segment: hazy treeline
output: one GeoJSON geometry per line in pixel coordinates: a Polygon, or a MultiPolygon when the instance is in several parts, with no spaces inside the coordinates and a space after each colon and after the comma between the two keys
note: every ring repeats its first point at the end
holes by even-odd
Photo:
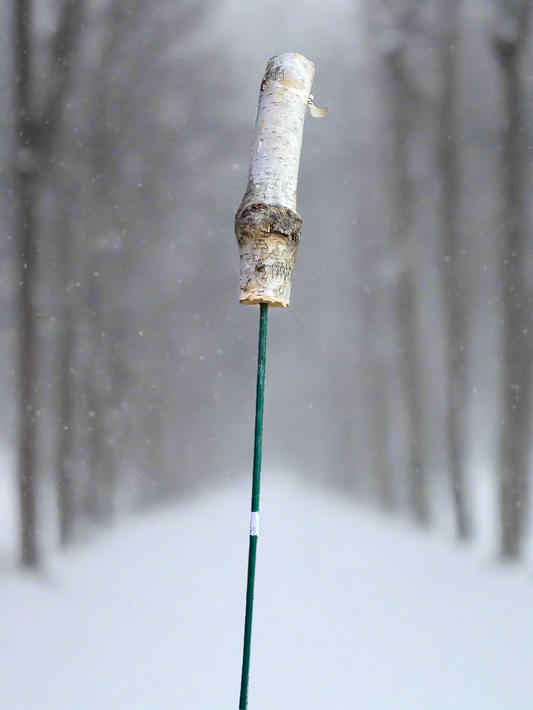
{"type": "MultiPolygon", "coordinates": [[[[55,482],[61,544],[70,544],[87,525],[108,523],[119,511],[162,503],[191,489],[247,470],[251,456],[257,311],[237,304],[237,253],[231,225],[244,188],[257,93],[266,60],[262,44],[232,47],[230,7],[221,2],[59,0],[49,4],[15,0],[3,3],[2,82],[2,232],[3,357],[2,389],[11,405],[2,413],[3,438],[18,451],[22,563],[39,566],[40,484],[55,482]]],[[[481,469],[492,468],[499,495],[501,555],[518,558],[527,531],[531,418],[530,296],[529,131],[530,1],[385,0],[346,4],[335,34],[342,51],[321,36],[320,18],[306,20],[310,36],[297,47],[277,46],[284,38],[263,39],[270,55],[290,48],[308,54],[317,65],[316,102],[332,104],[328,121],[307,123],[301,169],[299,207],[305,222],[290,311],[273,314],[269,347],[265,444],[267,467],[288,467],[389,511],[407,511],[420,526],[432,525],[446,506],[453,514],[458,538],[468,541],[476,535],[476,493],[481,469]]]]}
{"type": "MultiPolygon", "coordinates": [[[[531,2],[495,2],[491,5],[455,0],[436,2],[386,2],[371,5],[371,26],[376,36],[381,66],[387,148],[383,161],[388,201],[386,251],[396,251],[395,271],[385,297],[378,295],[383,282],[376,284],[374,298],[379,303],[391,296],[390,321],[395,343],[382,357],[373,357],[369,399],[374,408],[374,452],[389,450],[392,402],[389,381],[397,383],[405,433],[403,479],[407,502],[417,522],[430,524],[434,470],[446,471],[458,538],[466,540],[474,535],[476,472],[471,460],[475,440],[496,421],[494,449],[488,436],[478,445],[477,458],[495,459],[495,474],[498,479],[502,556],[518,557],[527,527],[531,426],[530,287],[527,194],[530,184],[528,149],[528,94],[524,71],[530,58],[526,55],[531,2]],[[427,378],[428,349],[440,348],[437,376],[427,378]],[[477,418],[471,416],[480,382],[483,390],[477,418]],[[435,439],[441,447],[441,467],[434,466],[435,439]],[[435,324],[424,323],[424,311],[430,310],[435,324]],[[433,294],[424,283],[429,271],[433,280],[433,294]],[[480,373],[494,362],[492,374],[480,373]],[[440,414],[430,400],[439,399],[440,414]],[[434,254],[423,254],[429,244],[434,254]]],[[[395,506],[390,473],[395,468],[383,456],[378,465],[379,498],[385,507],[395,506]]],[[[379,339],[383,322],[368,335],[379,339]]]]}

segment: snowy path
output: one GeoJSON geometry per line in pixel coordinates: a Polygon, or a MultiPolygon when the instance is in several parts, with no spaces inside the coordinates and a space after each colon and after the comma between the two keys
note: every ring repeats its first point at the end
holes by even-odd
{"type": "MultiPolygon", "coordinates": [[[[526,710],[533,708],[533,585],[524,574],[481,563],[473,553],[457,550],[445,541],[420,536],[400,526],[393,526],[314,491],[302,493],[296,485],[264,478],[249,710],[526,710]]],[[[54,563],[46,581],[38,583],[13,576],[0,578],[0,707],[5,710],[234,710],[238,706],[248,522],[248,485],[228,483],[228,490],[124,525],[119,531],[54,563]]]]}

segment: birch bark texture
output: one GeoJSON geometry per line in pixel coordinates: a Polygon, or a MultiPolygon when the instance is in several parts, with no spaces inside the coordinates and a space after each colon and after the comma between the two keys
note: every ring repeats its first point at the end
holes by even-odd
{"type": "Polygon", "coordinates": [[[310,99],[315,66],[309,59],[297,53],[284,53],[273,57],[268,61],[261,87],[253,141],[247,188],[235,218],[235,230],[240,252],[240,303],[247,305],[267,304],[271,307],[289,307],[292,277],[302,230],[302,219],[297,210],[296,200],[298,175],[306,112],[310,99]]]}

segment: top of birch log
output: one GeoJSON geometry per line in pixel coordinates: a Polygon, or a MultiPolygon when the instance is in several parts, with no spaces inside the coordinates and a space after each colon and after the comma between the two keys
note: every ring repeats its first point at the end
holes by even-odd
{"type": "Polygon", "coordinates": [[[292,53],[285,53],[273,57],[268,61],[261,87],[252,148],[247,188],[235,218],[235,230],[240,252],[240,302],[246,305],[267,304],[274,307],[287,307],[290,301],[291,281],[302,230],[302,219],[297,210],[296,200],[298,175],[306,111],[311,99],[311,90],[315,72],[314,64],[303,55],[292,53]]]}

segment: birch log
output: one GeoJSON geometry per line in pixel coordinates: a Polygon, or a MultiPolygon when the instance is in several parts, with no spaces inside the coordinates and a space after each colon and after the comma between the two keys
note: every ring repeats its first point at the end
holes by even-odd
{"type": "Polygon", "coordinates": [[[240,252],[240,302],[247,305],[266,304],[272,307],[287,307],[290,301],[291,281],[302,230],[302,217],[297,213],[296,193],[305,118],[315,72],[314,64],[303,55],[285,52],[270,59],[261,85],[247,188],[235,218],[235,230],[240,252]]]}

